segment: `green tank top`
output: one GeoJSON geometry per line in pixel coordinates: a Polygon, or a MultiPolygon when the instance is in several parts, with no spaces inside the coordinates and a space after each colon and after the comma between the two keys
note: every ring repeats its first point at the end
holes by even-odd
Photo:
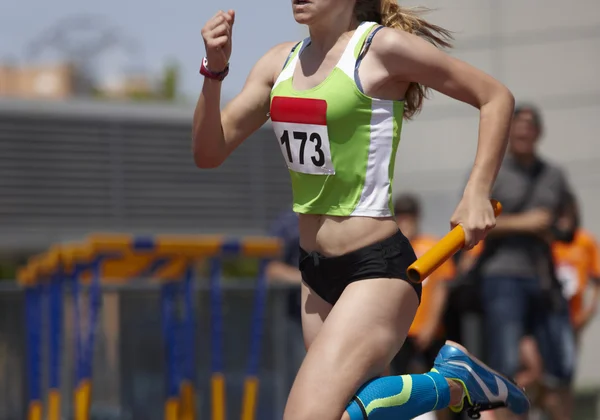
{"type": "Polygon", "coordinates": [[[309,37],[297,45],[290,55],[271,92],[270,118],[290,173],[293,192],[293,210],[298,213],[343,216],[387,217],[393,215],[392,191],[395,157],[400,137],[404,107],[404,102],[371,98],[364,94],[358,84],[357,70],[367,38],[377,23],[363,22],[357,28],[335,68],[323,82],[311,89],[299,91],[293,88],[293,74],[303,50],[310,42],[309,37]]]}

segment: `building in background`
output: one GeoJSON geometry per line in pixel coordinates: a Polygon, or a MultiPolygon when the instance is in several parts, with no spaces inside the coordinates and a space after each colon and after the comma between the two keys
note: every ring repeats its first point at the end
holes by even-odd
{"type": "Polygon", "coordinates": [[[22,66],[0,63],[0,96],[16,98],[27,98],[64,99],[72,97],[76,94],[77,76],[75,68],[68,64],[64,64],[33,66],[22,66]]]}
{"type": "Polygon", "coordinates": [[[126,74],[119,74],[113,77],[96,81],[85,71],[70,63],[64,63],[41,65],[24,65],[4,64],[0,63],[0,97],[20,99],[39,99],[62,100],[73,98],[87,97],[100,99],[165,100],[174,100],[177,86],[177,69],[176,65],[170,65],[165,68],[163,76],[154,81],[148,74],[141,72],[126,74]]]}
{"type": "Polygon", "coordinates": [[[179,105],[159,103],[127,103],[107,101],[74,100],[60,101],[50,105],[45,101],[0,99],[0,250],[0,254],[7,249],[38,252],[56,242],[78,240],[93,231],[129,232],[138,234],[189,233],[264,234],[274,217],[291,203],[290,179],[277,142],[268,124],[253,135],[218,169],[202,170],[195,167],[190,148],[190,134],[193,105],[179,105]]]}
{"type": "Polygon", "coordinates": [[[143,74],[134,74],[118,77],[110,78],[97,86],[95,90],[97,96],[113,99],[132,99],[146,97],[151,97],[157,89],[147,75],[143,74]]]}

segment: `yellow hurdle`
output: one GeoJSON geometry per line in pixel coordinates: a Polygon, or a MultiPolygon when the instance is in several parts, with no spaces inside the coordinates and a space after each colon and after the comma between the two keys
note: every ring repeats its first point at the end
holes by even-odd
{"type": "Polygon", "coordinates": [[[41,401],[31,401],[28,407],[28,412],[27,419],[30,420],[42,420],[43,409],[41,401]]]}
{"type": "Polygon", "coordinates": [[[225,379],[223,373],[214,373],[211,379],[212,397],[212,420],[225,420],[226,411],[225,410],[225,379]]]}
{"type": "Polygon", "coordinates": [[[48,420],[61,420],[61,397],[60,390],[56,389],[50,389],[48,397],[48,420]]]}
{"type": "Polygon", "coordinates": [[[179,399],[175,397],[171,398],[168,398],[165,403],[164,420],[180,420],[179,413],[179,399]]]}
{"type": "Polygon", "coordinates": [[[257,377],[250,377],[245,380],[244,387],[244,398],[242,404],[242,411],[241,420],[254,420],[256,415],[256,410],[258,399],[258,389],[259,381],[257,377]]]}
{"type": "Polygon", "coordinates": [[[195,401],[194,388],[192,383],[188,381],[183,381],[181,385],[180,394],[180,405],[179,420],[195,420],[195,401]]]}
{"type": "Polygon", "coordinates": [[[80,382],[76,389],[75,394],[75,420],[89,420],[90,416],[91,400],[91,390],[92,392],[91,380],[85,379],[80,382]]]}

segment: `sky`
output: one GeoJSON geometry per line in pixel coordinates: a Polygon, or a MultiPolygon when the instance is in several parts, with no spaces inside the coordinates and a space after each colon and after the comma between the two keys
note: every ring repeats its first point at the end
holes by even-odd
{"type": "MultiPolygon", "coordinates": [[[[14,1],[0,13],[0,62],[8,60],[19,62],[51,62],[60,57],[51,46],[44,47],[34,58],[29,58],[27,53],[35,39],[48,39],[47,31],[65,19],[80,16],[93,16],[108,33],[116,34],[135,48],[127,50],[118,46],[98,56],[97,68],[106,80],[126,69],[136,69],[148,71],[155,76],[171,60],[175,60],[180,64],[181,90],[185,96],[194,97],[198,94],[203,81],[198,71],[204,51],[200,30],[209,18],[219,10],[233,9],[237,12],[233,35],[233,50],[229,75],[224,86],[225,96],[232,96],[240,90],[251,67],[269,48],[280,42],[299,40],[305,35],[306,29],[294,22],[291,11],[291,0],[262,0],[258,3],[240,0],[219,0],[212,2],[205,0],[180,0],[176,1],[156,0],[104,0],[95,2],[76,0],[54,0],[50,2],[39,0],[14,1]],[[268,11],[259,14],[258,9],[268,11]]],[[[99,32],[92,29],[77,29],[71,31],[68,39],[72,42],[90,39],[99,32]]]]}

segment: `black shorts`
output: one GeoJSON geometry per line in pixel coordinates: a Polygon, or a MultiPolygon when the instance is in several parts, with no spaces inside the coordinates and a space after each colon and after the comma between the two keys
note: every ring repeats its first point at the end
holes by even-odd
{"type": "Polygon", "coordinates": [[[409,373],[420,373],[418,372],[411,372],[413,366],[417,365],[427,371],[432,367],[439,351],[446,342],[442,339],[437,339],[433,340],[429,347],[423,350],[418,349],[415,344],[414,339],[408,335],[402,347],[391,362],[392,375],[401,375],[409,373]]]}
{"type": "MultiPolygon", "coordinates": [[[[414,251],[406,237],[399,230],[395,234],[384,240],[340,256],[332,257],[326,257],[317,252],[308,253],[301,248],[299,266],[304,283],[310,287],[316,294],[332,305],[336,303],[347,285],[355,281],[378,278],[396,278],[408,281],[406,270],[416,259],[414,251]]],[[[422,288],[421,284],[410,283],[416,292],[420,301],[422,288]]]]}

